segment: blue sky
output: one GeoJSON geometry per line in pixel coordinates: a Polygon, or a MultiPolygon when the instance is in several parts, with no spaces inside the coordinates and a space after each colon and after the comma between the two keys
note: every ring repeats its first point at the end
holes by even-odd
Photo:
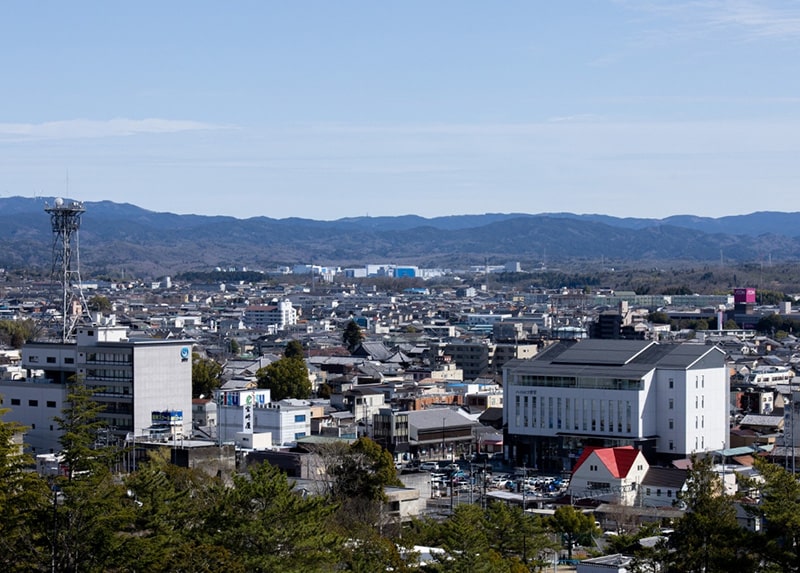
{"type": "Polygon", "coordinates": [[[349,216],[418,214],[424,216],[494,212],[571,212],[659,218],[675,214],[719,216],[763,210],[800,211],[800,4],[795,2],[599,0],[570,1],[245,1],[36,2],[9,0],[0,4],[0,196],[68,196],[78,200],[128,202],[151,210],[185,213],[332,219],[349,216]]]}

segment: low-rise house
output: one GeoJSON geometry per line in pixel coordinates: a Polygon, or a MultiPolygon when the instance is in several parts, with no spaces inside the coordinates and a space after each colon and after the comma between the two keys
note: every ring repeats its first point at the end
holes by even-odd
{"type": "Polygon", "coordinates": [[[588,447],[584,449],[573,470],[568,492],[575,498],[592,498],[623,505],[633,505],[638,489],[650,467],[641,451],[630,446],[611,448],[598,448],[588,447]]]}

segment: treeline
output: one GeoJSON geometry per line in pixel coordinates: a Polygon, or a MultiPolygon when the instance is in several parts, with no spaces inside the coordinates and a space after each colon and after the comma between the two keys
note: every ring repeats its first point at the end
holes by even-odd
{"type": "MultiPolygon", "coordinates": [[[[46,479],[30,471],[13,438],[21,428],[0,418],[0,568],[6,572],[38,571],[125,572],[319,572],[328,571],[449,573],[539,572],[551,568],[555,555],[571,555],[578,543],[589,553],[597,553],[594,541],[600,534],[593,517],[571,506],[559,507],[552,516],[535,516],[502,502],[490,502],[485,508],[469,504],[459,505],[444,519],[421,518],[404,525],[385,513],[385,487],[402,485],[389,453],[369,439],[319,446],[317,491],[299,491],[283,473],[266,463],[251,466],[247,472],[227,479],[170,464],[168,451],[156,451],[133,471],[123,475],[111,472],[125,452],[97,445],[99,407],[86,387],[76,382],[71,387],[67,409],[55,420],[63,432],[64,475],[46,479]],[[434,546],[433,561],[419,567],[414,546],[434,546]]],[[[800,484],[788,470],[758,458],[754,463],[764,480],[757,483],[740,480],[741,497],[728,495],[709,458],[693,458],[687,488],[678,495],[686,515],[670,524],[673,534],[661,537],[658,523],[636,528],[627,522],[606,550],[635,556],[634,570],[729,572],[800,571],[800,484]],[[737,506],[748,523],[760,523],[760,528],[745,529],[737,518],[737,506]],[[640,539],[658,535],[659,543],[642,545],[640,539]]]]}

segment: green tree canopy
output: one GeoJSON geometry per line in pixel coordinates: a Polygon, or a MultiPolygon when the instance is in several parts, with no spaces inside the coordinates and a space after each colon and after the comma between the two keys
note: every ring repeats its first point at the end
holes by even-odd
{"type": "Polygon", "coordinates": [[[744,531],[738,524],[733,500],[725,491],[719,475],[713,471],[711,457],[701,458],[693,456],[691,469],[688,475],[686,489],[678,493],[679,501],[686,505],[686,513],[676,524],[670,539],[670,546],[672,550],[669,554],[670,570],[691,572],[702,571],[706,573],[735,571],[744,573],[753,569],[745,551],[744,531]]]}
{"type": "Polygon", "coordinates": [[[311,386],[306,365],[302,358],[291,358],[285,356],[260,369],[256,373],[258,388],[268,388],[271,392],[271,400],[276,401],[288,398],[307,399],[311,394],[311,386]]]}
{"type": "Polygon", "coordinates": [[[289,358],[295,358],[304,359],[305,353],[301,342],[297,340],[290,340],[287,344],[284,353],[284,357],[289,358]]]}
{"type": "Polygon", "coordinates": [[[648,318],[649,321],[658,324],[669,324],[670,320],[669,316],[663,311],[657,311],[649,313],[648,318]]]}
{"type": "Polygon", "coordinates": [[[800,483],[792,473],[780,466],[760,458],[754,458],[754,465],[763,479],[763,483],[755,484],[760,490],[761,503],[748,506],[750,512],[762,520],[763,528],[759,533],[753,546],[757,548],[762,562],[780,571],[788,573],[800,571],[800,483]]]}
{"type": "Polygon", "coordinates": [[[8,409],[0,409],[0,570],[11,572],[30,571],[35,563],[46,563],[51,554],[41,542],[45,538],[46,532],[43,519],[49,512],[51,506],[50,493],[47,483],[34,472],[28,471],[32,461],[29,456],[23,454],[21,440],[23,427],[14,422],[7,422],[3,418],[8,409]]]}
{"type": "Polygon", "coordinates": [[[131,524],[132,509],[122,484],[112,476],[110,469],[113,460],[118,453],[113,447],[102,445],[98,435],[107,425],[98,417],[105,407],[93,399],[96,389],[90,388],[78,377],[73,377],[69,383],[67,400],[60,416],[54,418],[62,433],[61,441],[63,458],[66,466],[66,476],[58,485],[63,493],[63,503],[54,513],[56,536],[54,547],[56,571],[107,571],[123,549],[128,537],[120,534],[131,524]]]}
{"type": "Polygon", "coordinates": [[[113,305],[107,296],[99,295],[94,295],[87,301],[87,305],[89,310],[95,312],[100,312],[106,314],[113,312],[113,305]]]}
{"type": "Polygon", "coordinates": [[[247,571],[298,573],[332,572],[340,559],[344,539],[330,529],[329,520],[338,507],[323,496],[304,497],[293,490],[293,485],[279,469],[267,463],[252,466],[248,475],[234,475],[232,487],[224,488],[217,492],[218,500],[204,517],[205,529],[215,544],[228,550],[239,559],[247,571]]]}
{"type": "Polygon", "coordinates": [[[548,527],[555,532],[561,534],[568,552],[570,560],[572,557],[572,552],[573,548],[580,539],[593,536],[599,533],[593,515],[583,513],[572,506],[561,506],[556,509],[554,514],[548,521],[548,527]]]}
{"type": "Polygon", "coordinates": [[[353,352],[364,339],[364,335],[361,329],[355,321],[351,319],[346,326],[342,338],[344,344],[348,351],[353,352]]]}
{"type": "Polygon", "coordinates": [[[193,398],[198,398],[201,396],[210,397],[213,393],[221,384],[221,378],[223,367],[216,360],[201,357],[198,353],[192,353],[192,394],[193,398]]]}
{"type": "Polygon", "coordinates": [[[0,342],[17,349],[21,348],[25,342],[32,340],[35,334],[36,329],[34,321],[28,319],[24,320],[0,320],[0,342]]]}

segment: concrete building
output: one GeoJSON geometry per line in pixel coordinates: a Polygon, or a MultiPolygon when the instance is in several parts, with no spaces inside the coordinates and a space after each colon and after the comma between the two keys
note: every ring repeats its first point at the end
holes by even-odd
{"type": "Polygon", "coordinates": [[[486,375],[489,371],[491,359],[493,355],[494,346],[487,343],[477,342],[478,343],[458,342],[448,344],[444,345],[443,352],[450,357],[457,367],[463,371],[463,379],[470,380],[486,375]]]}
{"type": "Polygon", "coordinates": [[[112,319],[107,325],[78,326],[74,343],[30,342],[22,348],[22,365],[26,372],[26,380],[4,384],[0,390],[11,410],[7,419],[17,421],[31,428],[26,439],[33,451],[46,453],[60,449],[58,432],[51,417],[60,415],[68,392],[68,380],[75,376],[83,380],[87,387],[95,390],[94,399],[106,407],[100,416],[111,432],[121,437],[148,434],[153,424],[153,413],[173,412],[172,431],[175,435],[188,436],[191,432],[191,340],[175,339],[129,338],[127,328],[115,325],[112,319]]]}
{"type": "Polygon", "coordinates": [[[642,450],[649,461],[683,458],[693,453],[714,451],[728,441],[729,383],[724,353],[716,347],[696,344],[661,344],[650,341],[592,340],[561,342],[548,348],[532,360],[517,360],[509,362],[504,369],[504,421],[507,456],[518,464],[550,471],[570,470],[585,446],[611,447],[631,445],[642,450]]]}
{"type": "Polygon", "coordinates": [[[283,330],[290,326],[297,324],[297,312],[289,300],[284,300],[271,305],[253,305],[245,308],[243,320],[245,325],[253,330],[274,331],[278,331],[283,330]]]}
{"type": "Polygon", "coordinates": [[[271,433],[271,448],[294,444],[298,440],[311,434],[311,405],[308,401],[288,399],[277,402],[269,402],[269,390],[234,390],[217,394],[218,412],[218,425],[221,441],[225,443],[241,441],[241,433],[260,434],[271,433]]]}

